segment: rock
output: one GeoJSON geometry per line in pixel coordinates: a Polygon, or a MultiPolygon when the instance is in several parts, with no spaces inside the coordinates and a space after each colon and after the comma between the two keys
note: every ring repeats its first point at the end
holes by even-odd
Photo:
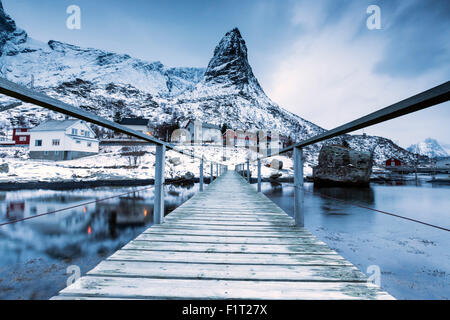
{"type": "Polygon", "coordinates": [[[283,175],[280,173],[275,173],[271,175],[270,178],[271,179],[275,180],[281,177],[283,175]]]}
{"type": "Polygon", "coordinates": [[[181,164],[181,161],[179,157],[173,157],[175,158],[171,158],[168,160],[170,164],[171,163],[173,166],[177,166],[181,164]]]}
{"type": "Polygon", "coordinates": [[[313,178],[315,185],[337,185],[360,186],[368,186],[371,173],[372,173],[373,155],[367,152],[362,152],[341,146],[331,145],[323,146],[319,155],[319,165],[313,168],[313,178]]]}
{"type": "Polygon", "coordinates": [[[273,169],[277,170],[281,170],[283,167],[283,162],[281,160],[273,159],[270,164],[270,167],[273,169]]]}
{"type": "Polygon", "coordinates": [[[9,165],[6,163],[2,163],[4,164],[0,164],[0,173],[9,173],[9,165]]]}
{"type": "Polygon", "coordinates": [[[188,171],[188,172],[185,173],[183,177],[183,179],[190,180],[195,178],[195,175],[192,173],[188,171]]]}

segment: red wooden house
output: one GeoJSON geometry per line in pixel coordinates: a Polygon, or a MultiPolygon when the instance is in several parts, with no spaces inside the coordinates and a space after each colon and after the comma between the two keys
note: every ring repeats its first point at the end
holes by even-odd
{"type": "Polygon", "coordinates": [[[386,160],[385,165],[387,167],[400,167],[404,165],[402,161],[398,159],[394,158],[391,158],[386,160]]]}
{"type": "Polygon", "coordinates": [[[13,131],[12,140],[13,140],[15,145],[29,145],[30,143],[30,133],[27,131],[30,129],[26,128],[14,128],[13,131]]]}

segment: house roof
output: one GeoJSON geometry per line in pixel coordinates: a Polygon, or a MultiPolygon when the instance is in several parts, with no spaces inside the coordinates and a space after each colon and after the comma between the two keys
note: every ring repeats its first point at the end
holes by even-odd
{"type": "Polygon", "coordinates": [[[147,126],[149,122],[149,119],[141,118],[123,118],[119,123],[119,124],[124,125],[140,125],[147,126]]]}
{"type": "Polygon", "coordinates": [[[61,120],[63,121],[57,120],[48,120],[44,122],[30,130],[31,132],[42,131],[61,131],[65,130],[76,123],[80,121],[81,120],[77,120],[73,119],[75,120],[61,120]]]}
{"type": "MultiPolygon", "coordinates": [[[[212,129],[216,129],[221,130],[221,128],[217,125],[207,123],[203,122],[202,123],[202,128],[212,129]]],[[[185,126],[186,129],[188,127],[190,123],[194,123],[194,121],[193,120],[189,120],[187,124],[185,126]]]]}

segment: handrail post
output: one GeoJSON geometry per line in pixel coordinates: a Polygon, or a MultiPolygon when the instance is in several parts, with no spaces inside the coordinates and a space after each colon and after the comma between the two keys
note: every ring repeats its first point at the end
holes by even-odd
{"type": "Polygon", "coordinates": [[[249,184],[250,182],[250,163],[248,159],[247,161],[247,180],[249,184]]]}
{"type": "Polygon", "coordinates": [[[219,177],[219,170],[218,172],[219,168],[219,164],[217,162],[216,167],[216,177],[219,177]]]}
{"type": "Polygon", "coordinates": [[[156,145],[156,149],[155,160],[156,161],[155,168],[155,189],[154,196],[155,194],[154,203],[154,211],[153,215],[154,224],[162,224],[164,221],[164,177],[165,157],[166,145],[156,145]]]}
{"type": "Polygon", "coordinates": [[[204,186],[203,170],[204,162],[203,157],[200,162],[200,192],[203,192],[204,186]]]}
{"type": "Polygon", "coordinates": [[[212,183],[214,179],[213,167],[213,163],[211,161],[210,169],[210,173],[211,177],[210,178],[210,183],[212,183]]]}
{"type": "Polygon", "coordinates": [[[294,211],[295,225],[298,227],[304,227],[304,199],[303,188],[304,184],[303,167],[303,152],[302,148],[294,147],[294,190],[295,188],[294,197],[294,211]]]}
{"type": "Polygon", "coordinates": [[[257,161],[257,174],[258,192],[261,192],[261,161],[259,158],[257,161]]]}

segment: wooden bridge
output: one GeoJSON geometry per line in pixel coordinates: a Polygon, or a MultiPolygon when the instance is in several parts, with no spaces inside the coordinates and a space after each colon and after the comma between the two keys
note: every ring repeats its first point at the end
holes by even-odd
{"type": "Polygon", "coordinates": [[[294,220],[264,195],[258,192],[234,171],[226,171],[222,176],[167,216],[163,224],[153,226],[115,253],[53,299],[394,299],[372,283],[368,283],[364,274],[304,228],[295,227],[294,220]]]}
{"type": "MultiPolygon", "coordinates": [[[[63,290],[54,299],[254,299],[393,299],[390,295],[369,283],[359,270],[304,229],[303,186],[303,149],[311,145],[427,108],[450,100],[450,81],[420,93],[330,130],[296,143],[277,152],[272,150],[262,157],[258,156],[257,161],[258,191],[261,191],[261,159],[293,151],[294,173],[294,220],[261,193],[256,191],[235,172],[228,172],[222,164],[210,160],[210,178],[214,178],[214,166],[218,175],[226,173],[203,191],[204,159],[187,153],[176,145],[144,134],[7,80],[0,78],[0,94],[49,109],[155,145],[155,192],[153,219],[155,225],[107,259],[74,284],[63,290]],[[169,215],[164,224],[164,169],[166,148],[200,159],[200,192],[169,215]]],[[[235,169],[250,177],[250,160],[245,164],[237,164],[235,169]]]]}

